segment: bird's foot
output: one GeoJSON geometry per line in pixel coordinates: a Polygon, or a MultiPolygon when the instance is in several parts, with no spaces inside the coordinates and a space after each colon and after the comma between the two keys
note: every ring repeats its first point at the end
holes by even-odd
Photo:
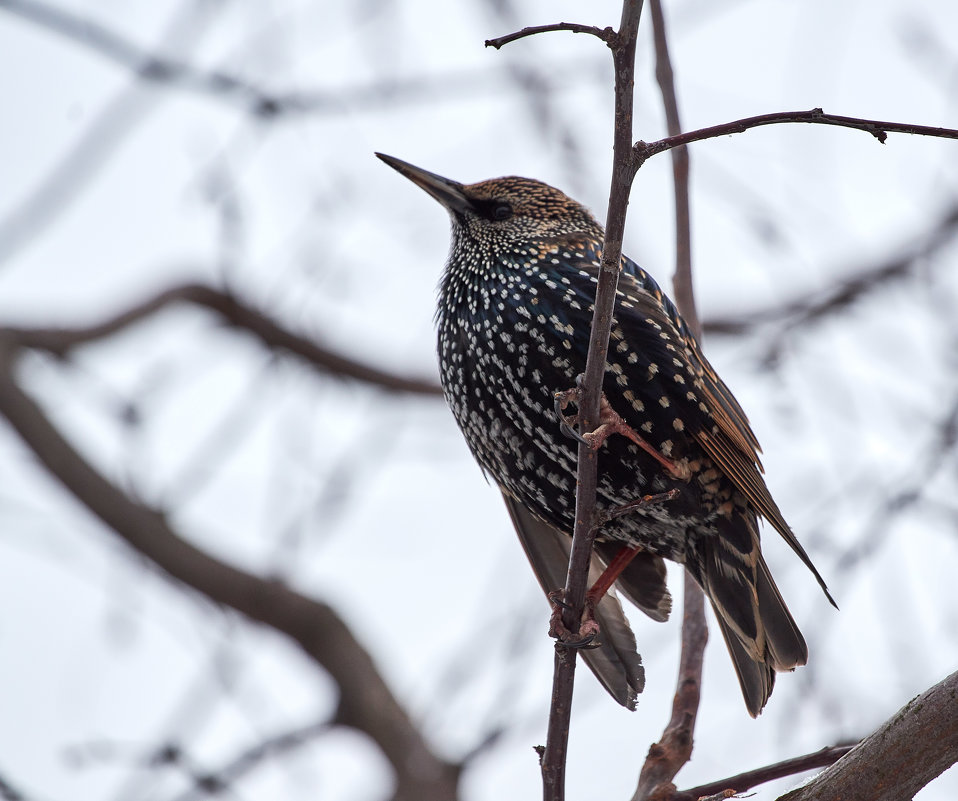
{"type": "Polygon", "coordinates": [[[558,589],[547,594],[552,607],[549,633],[567,648],[578,649],[595,648],[600,646],[597,640],[601,628],[594,617],[595,602],[587,596],[578,630],[573,633],[562,620],[563,612],[569,606],[563,601],[564,590],[558,589]]]}
{"type": "Polygon", "coordinates": [[[599,426],[593,431],[580,435],[573,427],[577,422],[578,416],[568,416],[563,413],[570,403],[578,403],[580,395],[578,387],[564,391],[556,392],[554,396],[555,410],[560,422],[560,427],[563,433],[597,451],[611,435],[616,434],[624,436],[653,457],[675,480],[688,481],[691,477],[691,472],[685,461],[674,461],[664,456],[660,452],[637,433],[612,407],[603,392],[600,398],[599,426]]]}

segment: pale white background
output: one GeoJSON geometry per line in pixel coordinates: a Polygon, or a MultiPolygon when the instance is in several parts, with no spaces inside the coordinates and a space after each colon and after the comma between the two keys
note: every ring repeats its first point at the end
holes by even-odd
{"type": "MultiPolygon", "coordinates": [[[[437,204],[372,157],[377,149],[463,181],[520,173],[559,185],[604,216],[611,157],[611,72],[605,47],[590,37],[565,33],[485,50],[483,40],[528,25],[567,20],[616,25],[616,2],[302,2],[61,0],[57,8],[88,19],[135,48],[240,78],[267,92],[310,97],[309,107],[263,120],[240,94],[138,80],[118,59],[0,7],[0,325],[65,325],[93,322],[178,281],[222,282],[287,325],[380,367],[434,377],[433,293],[446,253],[449,226],[437,204]]],[[[221,327],[207,313],[181,308],[80,352],[66,365],[38,356],[22,364],[21,377],[75,444],[119,485],[168,510],[177,529],[211,553],[334,604],[374,655],[393,688],[443,754],[459,759],[499,725],[505,732],[467,771],[462,795],[471,801],[539,796],[535,745],[543,741],[551,668],[546,609],[496,494],[475,467],[441,401],[397,398],[325,377],[221,327]],[[120,414],[132,403],[140,423],[124,424],[120,414]]],[[[938,453],[943,423],[957,399],[956,248],[953,243],[851,309],[785,334],[774,365],[765,358],[780,329],[773,323],[744,338],[711,337],[705,348],[748,412],[765,450],[769,485],[842,607],[829,608],[811,576],[771,533],[767,557],[810,646],[810,666],[781,679],[762,718],[749,720],[720,638],[709,646],[695,753],[677,781],[682,788],[865,734],[958,662],[957,517],[955,443],[938,453]],[[888,500],[912,490],[915,500],[889,511],[888,500]]],[[[192,798],[184,770],[150,763],[158,748],[178,744],[198,771],[214,771],[265,737],[325,719],[335,705],[335,688],[292,644],[211,605],[150,569],[43,473],[9,429],[0,423],[0,774],[31,800],[192,798]]],[[[958,142],[892,135],[884,147],[863,132],[790,125],[702,143],[692,150],[695,278],[702,318],[735,316],[822,290],[914,247],[958,197],[958,142]]],[[[688,129],[770,111],[816,107],[843,114],[958,128],[958,6],[950,2],[688,2],[666,3],[684,127],[688,129]]],[[[634,616],[649,681],[636,714],[617,708],[585,671],[578,684],[569,772],[569,798],[629,798],[644,754],[667,720],[679,642],[678,622],[662,625],[634,616]]],[[[361,737],[337,731],[252,771],[229,790],[237,798],[379,799],[389,795],[387,766],[361,737]]],[[[672,265],[672,199],[667,156],[644,167],[633,190],[626,250],[667,286],[672,265]]],[[[639,45],[635,137],[651,140],[664,134],[646,16],[639,45]]],[[[958,796],[954,769],[918,797],[938,801],[958,796]]],[[[757,799],[774,799],[792,780],[759,789],[757,799]]]]}

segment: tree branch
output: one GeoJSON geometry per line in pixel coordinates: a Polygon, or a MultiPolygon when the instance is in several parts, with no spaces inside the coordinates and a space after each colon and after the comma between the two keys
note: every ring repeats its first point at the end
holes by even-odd
{"type": "Polygon", "coordinates": [[[575,23],[561,22],[547,25],[528,27],[516,32],[500,37],[484,41],[486,47],[493,47],[498,50],[505,45],[526,37],[542,33],[561,31],[568,31],[576,33],[583,33],[595,36],[611,47],[615,44],[616,33],[610,26],[603,29],[597,27],[575,23]]]}
{"type": "Polygon", "coordinates": [[[732,792],[738,794],[764,783],[833,764],[856,747],[857,743],[825,747],[816,752],[785,760],[724,779],[674,793],[669,801],[697,801],[704,796],[720,795],[727,798],[727,793],[732,792]]]}
{"type": "MultiPolygon", "coordinates": [[[[691,757],[695,722],[700,701],[704,652],[708,637],[703,593],[689,573],[685,570],[682,644],[677,684],[670,720],[658,743],[652,745],[641,770],[633,801],[640,801],[673,790],[672,779],[691,757]]],[[[692,278],[690,209],[689,204],[689,160],[687,148],[672,149],[676,228],[676,263],[673,283],[678,309],[695,335],[701,338],[701,330],[696,309],[692,278]]],[[[676,136],[682,130],[661,0],[651,0],[650,10],[652,18],[656,57],[656,74],[662,96],[670,136],[676,136]]]]}
{"type": "Polygon", "coordinates": [[[216,313],[229,324],[254,335],[267,348],[288,351],[322,371],[338,377],[357,380],[392,392],[439,396],[443,393],[437,383],[394,374],[357,361],[286,329],[266,315],[246,304],[227,291],[200,284],[183,284],[163,291],[150,298],[98,323],[74,328],[28,328],[0,327],[0,336],[21,346],[46,351],[61,357],[78,347],[110,336],[177,303],[187,303],[205,308],[216,313]]]}
{"type": "Polygon", "coordinates": [[[958,670],[908,703],[844,757],[803,786],[780,797],[778,801],[900,801],[911,797],[932,780],[958,761],[958,716],[954,713],[958,700],[958,670]]]}
{"type": "Polygon", "coordinates": [[[952,129],[849,117],[825,113],[820,107],[805,111],[792,111],[771,113],[742,119],[669,137],[649,143],[642,141],[635,143],[633,150],[638,166],[654,155],[695,142],[743,132],[757,127],[776,124],[799,123],[829,125],[857,129],[872,134],[881,144],[886,141],[888,132],[902,133],[944,138],[958,139],[958,130],[952,129]]]}
{"type": "Polygon", "coordinates": [[[289,636],[311,658],[328,672],[341,690],[335,722],[362,731],[378,745],[394,769],[397,783],[396,798],[405,801],[447,801],[456,797],[459,768],[437,757],[391,692],[368,653],[330,606],[295,592],[279,582],[265,580],[220,561],[176,535],[161,512],[135,502],[93,468],[64,438],[35,402],[21,388],[13,375],[19,344],[0,335],[0,412],[42,464],[85,506],[133,548],[172,577],[210,599],[289,636]]]}
{"type": "MultiPolygon", "coordinates": [[[[579,419],[580,430],[589,431],[596,427],[616,289],[629,193],[635,172],[632,155],[632,111],[635,46],[643,0],[625,0],[618,32],[564,23],[527,29],[486,43],[497,48],[511,41],[538,33],[562,30],[590,33],[605,41],[612,50],[615,75],[615,116],[613,169],[608,213],[585,374],[580,376],[579,419]]],[[[597,481],[597,454],[581,442],[578,449],[578,469],[576,499],[576,521],[564,598],[566,605],[563,616],[566,627],[575,632],[580,624],[595,533],[594,523],[597,481]]],[[[546,744],[541,760],[544,798],[548,801],[562,801],[564,797],[565,772],[575,668],[575,651],[559,643],[556,647],[551,709],[546,744]]]]}
{"type": "MultiPolygon", "coordinates": [[[[674,299],[683,318],[696,337],[701,338],[701,330],[692,282],[690,197],[689,191],[690,169],[688,149],[684,145],[671,149],[673,172],[676,259],[673,279],[674,299]]],[[[650,5],[656,57],[655,73],[662,97],[669,137],[681,136],[681,124],[663,11],[660,0],[653,0],[650,5]]]]}

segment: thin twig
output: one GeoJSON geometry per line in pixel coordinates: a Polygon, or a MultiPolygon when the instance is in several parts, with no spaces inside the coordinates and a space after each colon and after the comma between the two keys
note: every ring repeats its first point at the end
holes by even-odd
{"type": "Polygon", "coordinates": [[[393,392],[438,396],[443,393],[437,383],[391,373],[360,362],[288,330],[263,313],[248,305],[227,291],[200,284],[182,284],[163,291],[134,306],[96,324],[71,328],[0,328],[0,336],[23,346],[64,356],[77,347],[111,336],[172,305],[186,303],[206,308],[218,314],[229,324],[253,334],[268,348],[286,350],[321,370],[335,376],[357,380],[393,392]]]}
{"type": "MultiPolygon", "coordinates": [[[[659,741],[651,747],[640,774],[633,801],[641,801],[663,791],[672,789],[671,781],[691,756],[695,723],[700,700],[704,652],[708,637],[703,593],[687,571],[684,575],[684,600],[681,655],[671,717],[659,741]]],[[[692,279],[690,214],[689,209],[689,161],[687,148],[672,149],[676,224],[676,264],[673,282],[676,302],[681,314],[696,336],[701,338],[701,329],[696,311],[692,279]]],[[[681,128],[673,71],[669,55],[664,17],[660,0],[651,0],[650,11],[652,18],[656,56],[656,75],[662,95],[670,137],[679,135],[681,128]]]]}
{"type": "MultiPolygon", "coordinates": [[[[122,144],[143,122],[156,106],[156,98],[144,92],[138,82],[122,88],[92,116],[68,148],[0,221],[0,263],[6,262],[49,229],[52,223],[75,203],[81,192],[123,149],[122,144]]],[[[188,2],[175,16],[158,39],[160,48],[166,43],[174,45],[179,52],[189,52],[215,18],[212,14],[198,13],[198,4],[188,2]]],[[[62,15],[72,18],[74,26],[79,30],[96,29],[96,24],[49,6],[37,6],[23,0],[0,0],[0,10],[22,13],[37,9],[44,24],[62,15]]]]}
{"type": "Polygon", "coordinates": [[[729,791],[740,793],[767,782],[834,764],[858,744],[852,743],[823,748],[818,751],[748,771],[728,778],[676,792],[670,801],[696,801],[702,797],[716,795],[729,791]]]}
{"type": "MultiPolygon", "coordinates": [[[[501,91],[501,83],[487,70],[444,71],[441,75],[425,74],[407,77],[388,76],[370,83],[358,83],[336,90],[309,89],[297,90],[272,90],[236,74],[218,68],[204,69],[184,60],[142,47],[116,30],[90,18],[35,0],[0,0],[0,11],[6,11],[85,48],[114,64],[127,70],[142,81],[192,92],[234,104],[257,117],[271,119],[308,114],[340,114],[370,109],[381,111],[385,106],[411,102],[434,103],[441,99],[458,100],[484,93],[501,91]]],[[[550,85],[565,86],[590,74],[585,64],[568,63],[559,70],[550,70],[550,85]]],[[[512,67],[503,70],[508,76],[512,67]]]]}
{"type": "Polygon", "coordinates": [[[542,33],[562,31],[568,31],[576,33],[583,33],[595,36],[611,47],[615,46],[616,33],[610,26],[603,29],[593,26],[575,23],[560,22],[553,24],[528,27],[513,33],[485,41],[485,47],[493,47],[498,50],[505,45],[523,38],[542,33]]]}
{"type": "Polygon", "coordinates": [[[281,754],[309,744],[320,736],[333,730],[333,725],[327,721],[320,721],[267,738],[244,750],[216,771],[192,772],[195,785],[174,797],[174,801],[201,801],[215,795],[222,795],[243,776],[248,774],[267,761],[281,754]]]}
{"type": "Polygon", "coordinates": [[[953,129],[850,117],[825,113],[820,107],[811,110],[779,112],[755,116],[696,130],[647,143],[643,141],[635,143],[633,151],[639,166],[649,158],[659,153],[699,141],[743,132],[761,126],[777,124],[799,123],[829,125],[856,129],[872,134],[881,144],[886,141],[888,133],[902,133],[943,138],[958,139],[958,130],[953,129]]]}

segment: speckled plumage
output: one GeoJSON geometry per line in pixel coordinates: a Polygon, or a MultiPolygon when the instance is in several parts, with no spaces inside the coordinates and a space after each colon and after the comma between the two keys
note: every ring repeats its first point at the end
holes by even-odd
{"type": "MultiPolygon", "coordinates": [[[[576,443],[561,433],[553,402],[555,392],[571,388],[585,364],[603,236],[602,228],[585,208],[555,188],[531,179],[506,177],[463,186],[390,157],[379,156],[446,206],[452,218],[452,246],[441,284],[437,317],[441,382],[448,402],[475,458],[500,487],[540,581],[547,590],[563,584],[562,554],[543,555],[546,538],[567,539],[574,526],[576,443]]],[[[673,478],[649,455],[622,436],[612,436],[600,450],[598,494],[599,513],[653,493],[680,490],[671,502],[650,505],[609,521],[600,532],[596,560],[607,563],[622,543],[643,548],[643,553],[617,583],[622,591],[655,619],[666,619],[670,605],[661,558],[684,564],[709,596],[732,656],[750,714],[758,715],[770,695],[775,673],[806,663],[807,648],[769,573],[760,550],[757,517],[762,515],[779,531],[821,582],[821,578],[783,519],[762,480],[758,444],[738,403],[711,367],[673,305],[648,274],[623,257],[603,389],[612,409],[663,455],[689,468],[689,481],[673,478]]],[[[613,695],[628,706],[641,686],[641,665],[628,653],[630,632],[608,654],[594,654],[590,664],[613,695]],[[625,671],[627,690],[615,678],[625,671]]],[[[599,623],[612,639],[625,622],[614,600],[599,623]]]]}

